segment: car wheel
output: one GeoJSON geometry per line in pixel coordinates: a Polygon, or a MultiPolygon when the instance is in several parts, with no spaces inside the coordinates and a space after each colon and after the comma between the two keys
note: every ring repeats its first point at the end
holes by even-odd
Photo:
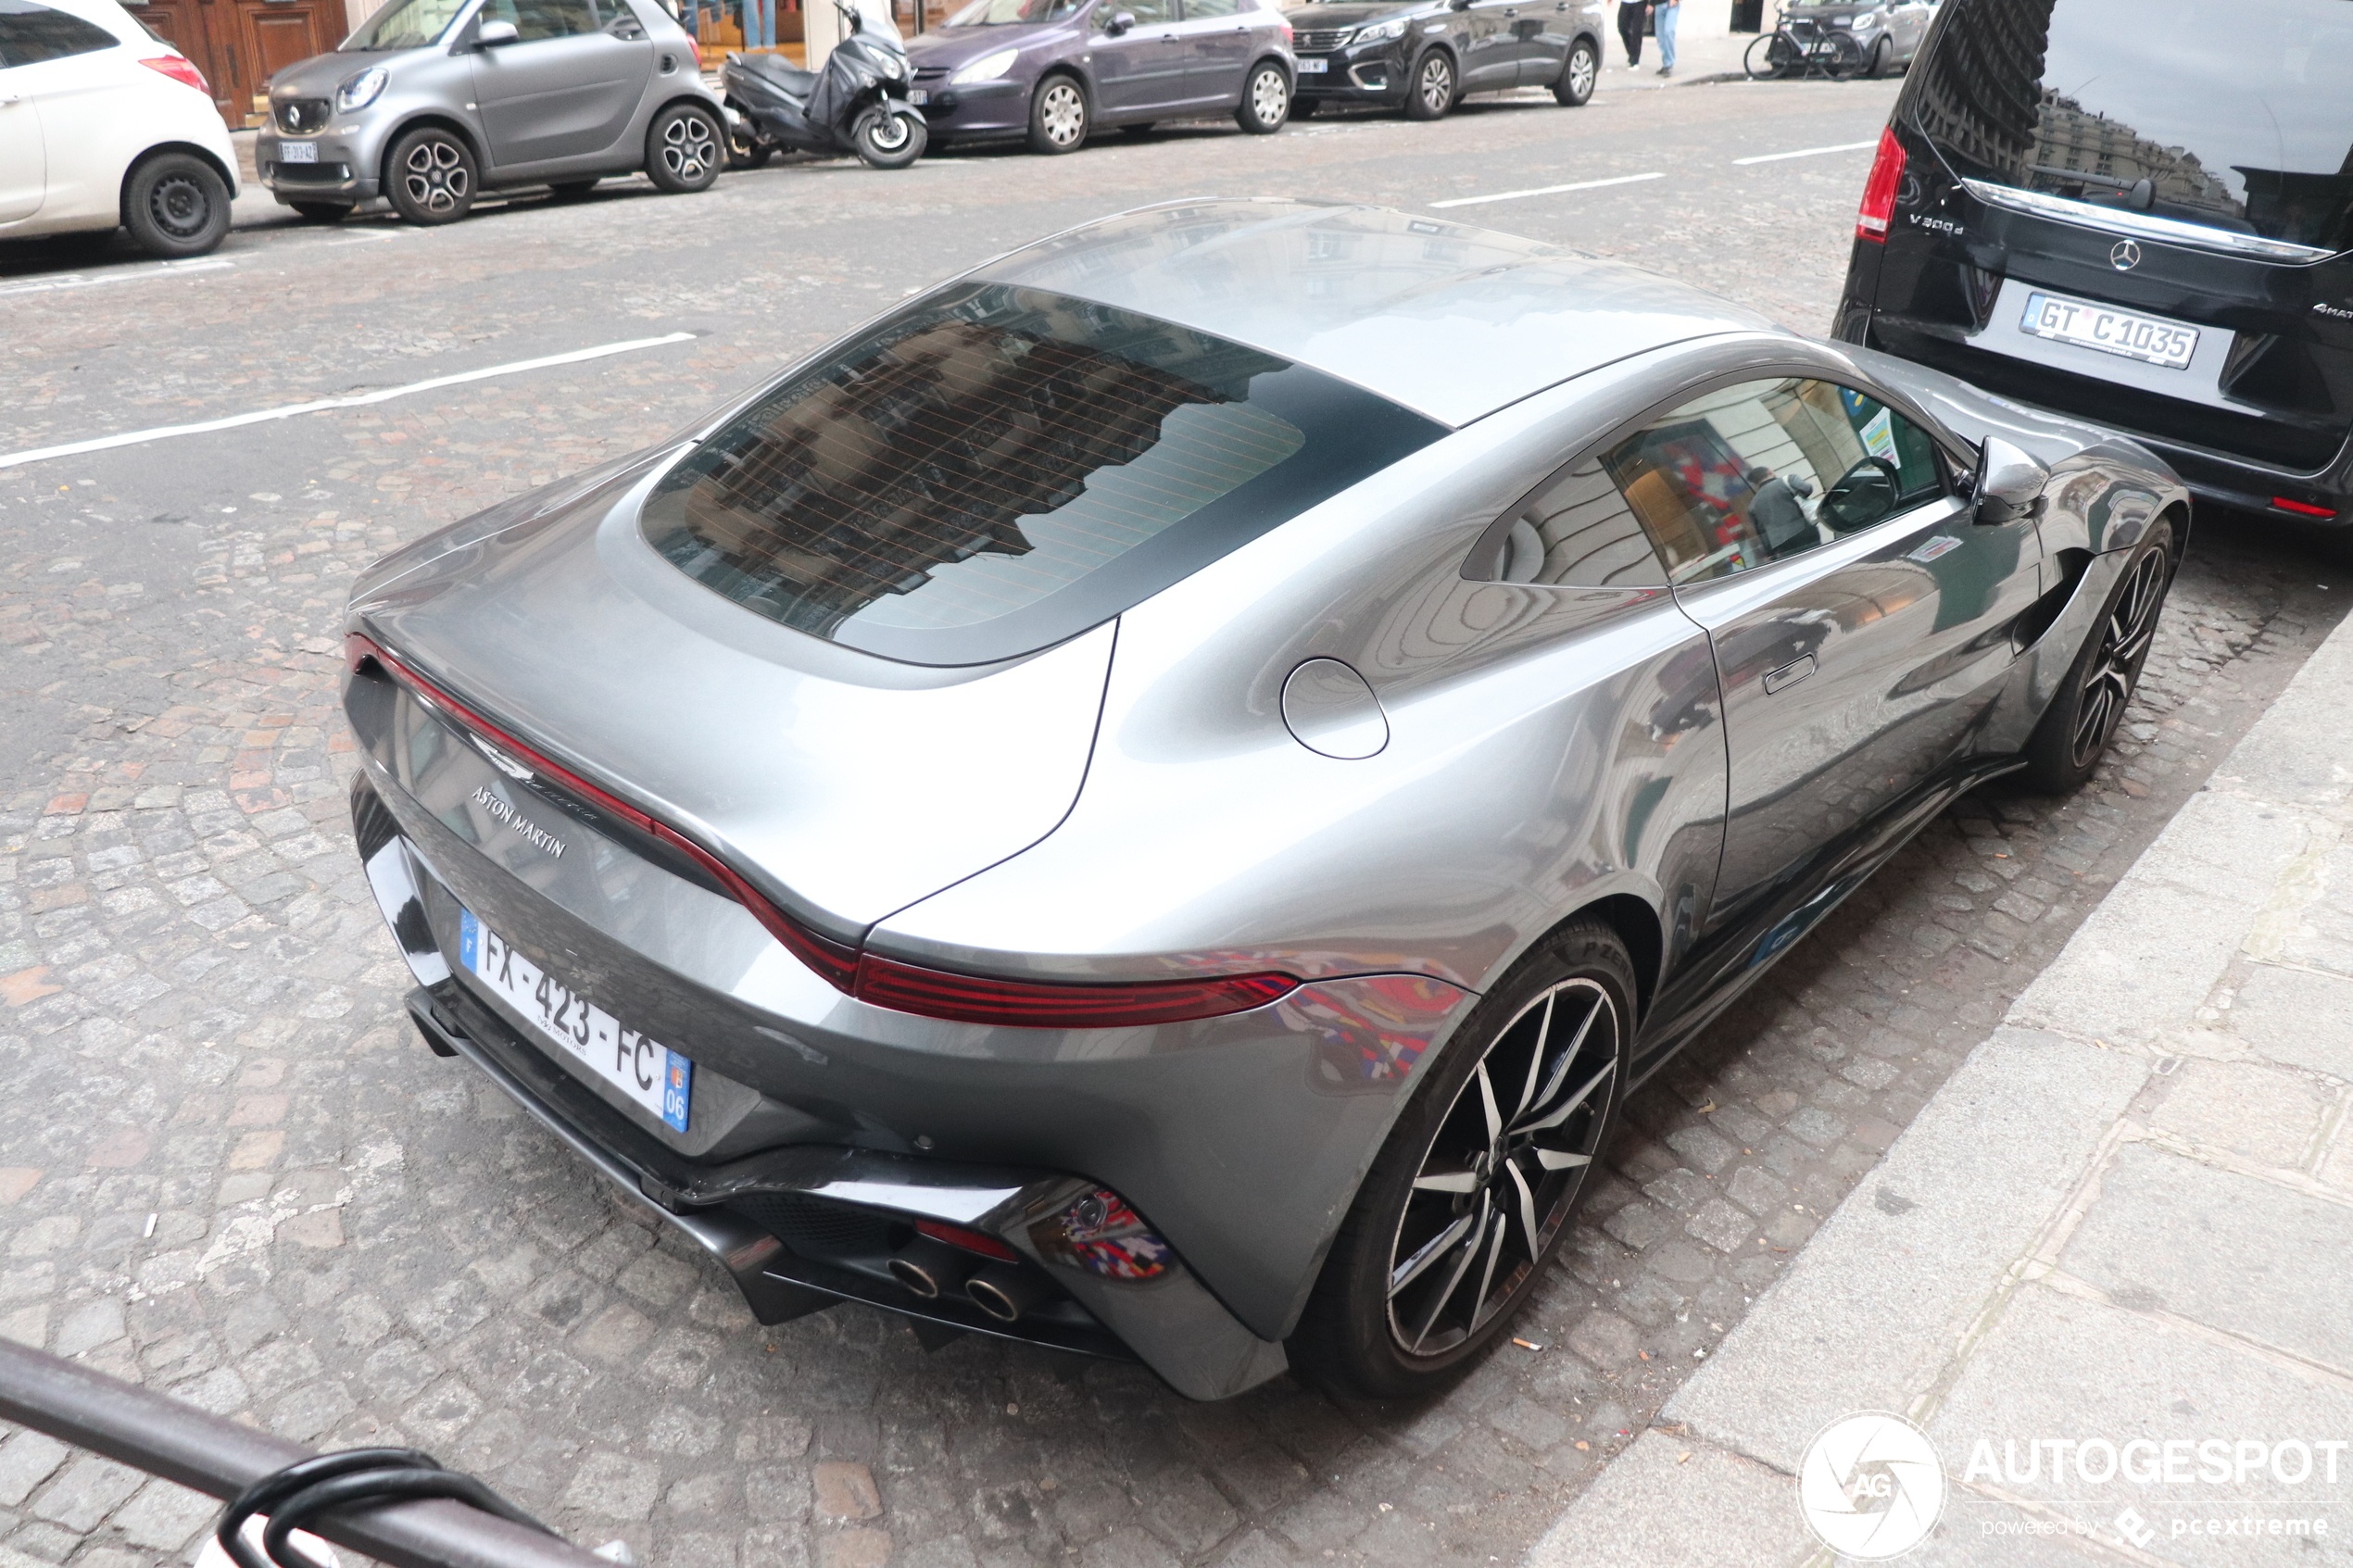
{"type": "Polygon", "coordinates": [[[1074,78],[1058,74],[1046,78],[1034,92],[1027,137],[1029,151],[1045,155],[1059,155],[1075,151],[1086,143],[1089,127],[1089,111],[1085,91],[1074,78]]]}
{"type": "Polygon", "coordinates": [[[928,136],[925,120],[914,112],[898,112],[880,106],[867,109],[851,131],[853,146],[861,159],[876,169],[904,169],[917,160],[924,153],[928,136]]]}
{"type": "Polygon", "coordinates": [[[553,183],[550,187],[551,196],[558,201],[567,202],[581,199],[592,192],[599,182],[595,179],[553,183]]]}
{"type": "Polygon", "coordinates": [[[1636,980],[1624,943],[1604,923],[1585,919],[1546,937],[1477,1006],[1402,1112],[1344,1220],[1298,1329],[1287,1344],[1294,1367],[1339,1394],[1381,1400],[1438,1391],[1500,1335],[1530,1294],[1560,1241],[1618,1113],[1629,1071],[1636,980]]]}
{"type": "Polygon", "coordinates": [[[1413,70],[1404,107],[1406,118],[1417,120],[1433,120],[1442,118],[1453,106],[1454,99],[1454,75],[1451,58],[1441,51],[1434,50],[1424,56],[1413,70]]]}
{"type": "Polygon", "coordinates": [[[1280,130],[1290,116],[1291,98],[1290,84],[1282,68],[1272,60],[1260,62],[1248,76],[1235,118],[1241,130],[1252,134],[1271,134],[1280,130]]]}
{"type": "Polygon", "coordinates": [[[453,131],[429,126],[410,132],[396,142],[388,160],[387,198],[404,220],[422,226],[455,222],[468,215],[477,192],[477,165],[472,149],[453,131]]]}
{"type": "Polygon", "coordinates": [[[1582,107],[1589,102],[1595,88],[1601,65],[1598,51],[1591,40],[1579,37],[1573,44],[1565,62],[1560,79],[1553,90],[1557,104],[1567,107],[1582,107]]]}
{"type": "Polygon", "coordinates": [[[1875,42],[1870,50],[1862,73],[1868,78],[1875,80],[1883,78],[1891,68],[1893,53],[1892,40],[1883,36],[1875,42]]]}
{"type": "Polygon", "coordinates": [[[724,157],[724,133],[711,111],[696,104],[678,104],[657,114],[647,133],[646,172],[656,188],[668,194],[686,194],[707,190],[716,182],[724,157]]]}
{"type": "Polygon", "coordinates": [[[347,218],[354,208],[352,204],[327,202],[296,202],[290,205],[293,210],[305,220],[319,223],[337,223],[347,218]]]}
{"type": "Polygon", "coordinates": [[[2024,781],[2032,789],[2052,795],[2071,793],[2089,781],[2122,720],[2149,652],[2173,574],[2173,523],[2161,519],[2135,551],[2108,596],[2098,620],[2027,745],[2024,781]]]}
{"type": "Polygon", "coordinates": [[[138,164],[126,182],[122,205],[123,220],[137,244],[150,254],[169,258],[199,256],[216,248],[229,228],[230,198],[225,182],[214,166],[194,154],[168,153],[138,164]]]}

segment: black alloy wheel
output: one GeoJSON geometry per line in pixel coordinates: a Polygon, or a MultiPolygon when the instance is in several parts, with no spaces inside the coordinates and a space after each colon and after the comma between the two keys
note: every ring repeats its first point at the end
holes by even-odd
{"type": "Polygon", "coordinates": [[[868,108],[860,118],[852,131],[852,144],[861,159],[876,169],[895,169],[909,167],[921,157],[928,141],[925,121],[914,111],[895,111],[881,104],[868,108]]]}
{"type": "Polygon", "coordinates": [[[1039,82],[1033,94],[1026,144],[1032,153],[1051,156],[1071,153],[1083,146],[1088,136],[1090,113],[1085,90],[1076,80],[1066,74],[1053,73],[1039,82]]]}
{"type": "Polygon", "coordinates": [[[1241,100],[1235,116],[1239,127],[1247,133],[1270,134],[1279,131],[1290,116],[1291,90],[1288,76],[1278,63],[1269,60],[1255,65],[1244,84],[1241,100]]]}
{"type": "Polygon", "coordinates": [[[477,164],[472,149],[455,132],[429,125],[406,133],[395,144],[387,159],[386,196],[402,218],[412,223],[431,226],[459,221],[468,215],[477,194],[477,164]]]}
{"type": "Polygon", "coordinates": [[[698,104],[677,104],[659,112],[648,129],[645,170],[655,188],[668,194],[688,194],[707,190],[716,182],[725,157],[724,133],[712,112],[698,104]]]}
{"type": "Polygon", "coordinates": [[[207,254],[218,246],[229,228],[230,198],[224,179],[209,162],[192,154],[168,153],[139,163],[125,182],[122,202],[123,221],[137,244],[150,254],[169,259],[207,254]]]}
{"type": "Polygon", "coordinates": [[[1404,1398],[1437,1391],[1503,1332],[1557,1248],[1616,1120],[1629,1073],[1635,976],[1622,942],[1600,922],[1579,921],[1544,939],[1474,1010],[1397,1123],[1350,1210],[1290,1348],[1294,1365],[1336,1391],[1371,1399],[1404,1398]]]}
{"type": "Polygon", "coordinates": [[[1451,56],[1434,48],[1416,63],[1410,76],[1404,109],[1406,118],[1416,120],[1435,120],[1443,117],[1453,107],[1455,95],[1455,80],[1451,56]]]}
{"type": "Polygon", "coordinates": [[[354,204],[333,202],[296,202],[291,204],[292,209],[308,221],[325,224],[338,223],[348,217],[354,208],[354,204]]]}
{"type": "Polygon", "coordinates": [[[1565,107],[1582,107],[1589,102],[1596,86],[1601,65],[1598,50],[1590,39],[1580,37],[1573,44],[1564,63],[1562,73],[1553,91],[1557,103],[1565,107]]]}
{"type": "Polygon", "coordinates": [[[2047,794],[2070,794],[2089,781],[2121,722],[2152,646],[2173,574],[2171,520],[2160,519],[2132,556],[2106,601],[2101,615],[2026,746],[2025,782],[2032,787],[2047,794]]]}

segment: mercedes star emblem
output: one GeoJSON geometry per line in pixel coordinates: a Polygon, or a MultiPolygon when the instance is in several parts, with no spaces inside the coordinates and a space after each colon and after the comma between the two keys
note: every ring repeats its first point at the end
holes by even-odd
{"type": "Polygon", "coordinates": [[[2137,267],[2142,258],[2141,249],[2136,243],[2125,239],[2115,245],[2109,253],[2109,258],[2113,267],[2120,271],[2130,270],[2137,267]]]}

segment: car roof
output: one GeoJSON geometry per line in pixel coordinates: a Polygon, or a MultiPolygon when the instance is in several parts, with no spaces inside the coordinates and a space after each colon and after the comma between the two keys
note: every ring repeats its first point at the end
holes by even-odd
{"type": "Polygon", "coordinates": [[[1455,428],[1539,391],[1613,361],[1679,341],[1732,332],[1781,332],[1771,320],[1703,291],[1632,267],[1481,228],[1382,208],[1271,198],[1182,200],[1133,210],[1058,234],[983,266],[975,275],[990,282],[1045,289],[1139,312],[1238,341],[1344,379],[1455,428]]]}

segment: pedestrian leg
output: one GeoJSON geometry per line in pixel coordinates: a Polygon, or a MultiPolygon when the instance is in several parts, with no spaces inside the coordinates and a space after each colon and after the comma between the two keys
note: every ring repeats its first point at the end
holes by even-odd
{"type": "Polygon", "coordinates": [[[1655,31],[1662,64],[1658,74],[1665,76],[1673,74],[1676,59],[1676,26],[1680,6],[1676,0],[1655,6],[1655,31]]]}

